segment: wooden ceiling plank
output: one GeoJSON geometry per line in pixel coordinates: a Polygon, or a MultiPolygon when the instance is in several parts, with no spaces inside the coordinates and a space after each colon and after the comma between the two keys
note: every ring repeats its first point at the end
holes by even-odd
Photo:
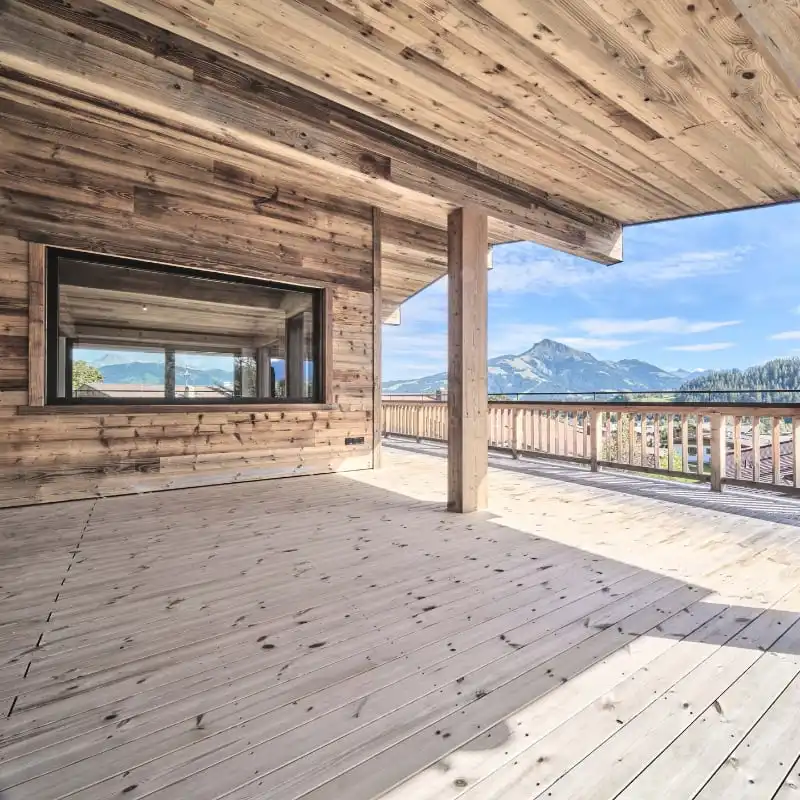
{"type": "Polygon", "coordinates": [[[714,114],[716,120],[727,128],[721,139],[709,140],[709,147],[720,155],[727,153],[740,137],[748,139],[755,152],[744,162],[737,162],[743,174],[772,199],[784,199],[791,194],[791,187],[800,185],[800,160],[795,155],[794,139],[800,122],[800,102],[776,90],[775,79],[750,38],[744,35],[736,20],[723,12],[716,1],[700,0],[688,5],[682,0],[635,0],[638,15],[619,22],[620,30],[636,37],[656,55],[663,54],[671,68],[714,114]],[[776,187],[776,176],[784,175],[781,185],[776,187]]]}
{"type": "MultiPolygon", "coordinates": [[[[623,40],[613,28],[599,19],[594,11],[579,2],[561,4],[537,3],[532,13],[520,0],[482,0],[482,5],[505,21],[533,39],[538,47],[577,74],[585,75],[587,80],[600,93],[612,97],[628,111],[668,138],[678,141],[681,134],[699,125],[715,121],[713,115],[678,82],[669,77],[630,40],[623,40]]],[[[725,166],[710,147],[693,149],[691,155],[732,182],[755,203],[770,199],[760,188],[747,182],[741,174],[726,175],[725,166]]]]}
{"type": "Polygon", "coordinates": [[[561,2],[528,4],[521,0],[480,0],[480,5],[498,19],[530,40],[532,45],[590,82],[598,92],[613,98],[629,112],[664,135],[675,134],[689,126],[710,120],[708,111],[686,94],[685,89],[642,55],[639,49],[619,37],[614,29],[604,23],[594,10],[582,4],[561,2]]]}
{"type": "Polygon", "coordinates": [[[537,49],[529,47],[526,40],[506,26],[491,25],[492,16],[478,6],[454,0],[445,6],[433,6],[422,0],[407,0],[418,12],[436,16],[441,22],[473,46],[491,54],[526,81],[526,90],[531,90],[537,112],[549,119],[554,127],[560,126],[568,136],[605,150],[609,158],[614,158],[613,153],[619,149],[638,164],[638,172],[660,186],[669,186],[673,195],[696,208],[707,209],[715,204],[721,208],[753,201],[708,169],[701,182],[703,165],[672,159],[666,165],[662,161],[665,139],[655,132],[643,138],[641,133],[632,133],[634,118],[613,99],[602,96],[573,74],[537,49]]]}
{"type": "MultiPolygon", "coordinates": [[[[542,119],[543,97],[536,87],[518,74],[508,63],[506,51],[490,58],[485,47],[479,49],[459,37],[456,32],[443,27],[432,13],[425,14],[431,7],[430,3],[395,2],[377,7],[364,0],[325,0],[341,8],[349,8],[364,22],[396,35],[408,48],[418,48],[422,55],[465,80],[469,78],[487,97],[500,99],[498,115],[505,123],[513,125],[518,137],[515,142],[505,140],[531,162],[541,164],[542,158],[535,158],[535,150],[524,142],[533,139],[536,146],[548,145],[543,158],[553,162],[561,175],[566,174],[562,162],[584,165],[583,171],[571,185],[572,192],[578,186],[582,186],[588,203],[601,206],[623,218],[630,209],[630,200],[626,201],[626,195],[646,194],[650,205],[658,209],[687,210],[686,204],[640,175],[637,169],[645,160],[629,159],[620,143],[601,128],[594,131],[602,141],[584,135],[587,124],[583,119],[581,128],[569,127],[564,118],[570,112],[564,107],[558,121],[552,114],[542,119]],[[595,199],[590,195],[595,183],[604,199],[595,199]],[[593,179],[587,186],[586,171],[591,171],[593,179]],[[607,148],[612,141],[615,149],[610,153],[607,148]]],[[[416,60],[412,59],[409,66],[412,70],[416,60]]],[[[651,161],[650,165],[657,169],[658,165],[651,161]]]]}
{"type": "MultiPolygon", "coordinates": [[[[344,173],[360,176],[368,183],[381,175],[363,175],[363,166],[354,147],[342,154],[342,142],[317,129],[304,138],[302,147],[290,147],[296,130],[255,103],[247,105],[210,87],[187,84],[167,85],[158,71],[148,65],[103,51],[95,43],[75,41],[62,32],[61,25],[47,27],[49,17],[12,2],[15,14],[6,13],[4,49],[0,58],[6,65],[40,80],[56,80],[72,91],[95,97],[101,101],[129,107],[136,113],[144,113],[164,123],[190,128],[207,137],[233,139],[248,151],[283,155],[289,146],[300,162],[316,167],[320,158],[338,175],[344,173]],[[269,133],[279,133],[284,127],[287,137],[281,142],[269,133]],[[195,108],[204,108],[204,117],[192,116],[195,108]]],[[[565,219],[542,205],[532,204],[528,207],[518,206],[510,220],[518,225],[530,225],[536,237],[544,243],[609,262],[617,259],[619,231],[612,222],[594,214],[592,227],[565,219]]],[[[494,204],[492,192],[481,191],[480,202],[494,215],[505,216],[508,203],[494,204]]],[[[426,168],[417,176],[420,184],[427,182],[427,192],[439,187],[435,174],[426,168]]],[[[452,203],[463,202],[460,186],[450,180],[456,194],[443,198],[452,203]]]]}
{"type": "Polygon", "coordinates": [[[721,6],[735,12],[738,22],[751,34],[762,55],[784,82],[786,90],[795,98],[800,97],[800,9],[800,0],[718,0],[721,6]]]}
{"type": "MultiPolygon", "coordinates": [[[[362,49],[369,48],[351,74],[343,76],[334,71],[338,53],[332,44],[328,53],[310,59],[311,68],[355,94],[366,93],[381,102],[389,102],[413,118],[418,113],[429,119],[436,132],[433,139],[449,147],[471,141],[473,152],[486,162],[508,173],[511,163],[516,171],[549,192],[560,192],[569,187],[575,192],[581,185],[584,202],[607,203],[608,212],[616,216],[621,212],[608,201],[609,196],[622,196],[627,189],[622,183],[607,190],[588,182],[577,158],[568,158],[534,135],[518,135],[507,108],[492,95],[442,69],[394,41],[387,45],[387,38],[373,32],[365,42],[357,41],[362,49]]],[[[260,24],[256,20],[267,18],[271,35],[264,45],[276,49],[282,46],[281,42],[291,40],[293,45],[308,53],[323,49],[318,36],[312,34],[331,27],[325,19],[316,19],[314,10],[309,8],[305,16],[299,11],[291,16],[295,26],[279,37],[278,14],[283,21],[288,17],[285,6],[271,11],[268,5],[250,9],[247,28],[251,31],[260,24]]],[[[336,42],[356,41],[359,35],[354,29],[348,36],[342,32],[336,42]]],[[[356,58],[361,51],[348,49],[348,59],[356,58]]]]}

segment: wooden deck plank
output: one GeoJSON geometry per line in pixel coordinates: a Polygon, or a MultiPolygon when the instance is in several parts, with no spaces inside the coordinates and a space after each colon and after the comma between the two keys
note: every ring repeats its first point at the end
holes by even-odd
{"type": "MultiPolygon", "coordinates": [[[[792,728],[784,713],[795,682],[793,627],[800,576],[796,527],[669,502],[668,492],[647,497],[493,468],[490,512],[462,517],[443,512],[447,476],[441,459],[387,450],[382,471],[187,490],[0,511],[0,585],[7,594],[0,626],[0,695],[15,706],[0,732],[0,787],[4,800],[24,798],[248,798],[369,800],[391,789],[391,800],[530,798],[532,776],[556,796],[571,796],[573,776],[602,772],[595,798],[637,797],[662,770],[687,797],[726,778],[725,759],[752,744],[751,730],[768,739],[792,728]],[[712,731],[701,761],[673,769],[701,730],[712,731]],[[741,699],[730,721],[714,710],[741,699]],[[689,720],[680,702],[702,706],[689,720]]],[[[787,750],[782,774],[766,749],[752,761],[761,789],[777,791],[793,762],[787,750]]]]}

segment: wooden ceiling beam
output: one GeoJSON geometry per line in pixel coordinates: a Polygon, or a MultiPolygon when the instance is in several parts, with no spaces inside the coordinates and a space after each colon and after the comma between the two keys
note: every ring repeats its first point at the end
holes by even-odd
{"type": "Polygon", "coordinates": [[[418,196],[436,197],[450,207],[477,203],[525,238],[603,263],[615,263],[621,259],[621,226],[617,221],[587,208],[552,196],[346,108],[340,107],[219,55],[212,54],[194,44],[120,12],[98,18],[89,0],[71,8],[55,0],[32,0],[28,3],[7,2],[0,28],[0,64],[23,80],[59,87],[64,92],[215,141],[224,141],[243,151],[285,159],[328,175],[331,181],[346,178],[373,194],[376,188],[397,203],[398,196],[410,206],[418,196]]]}

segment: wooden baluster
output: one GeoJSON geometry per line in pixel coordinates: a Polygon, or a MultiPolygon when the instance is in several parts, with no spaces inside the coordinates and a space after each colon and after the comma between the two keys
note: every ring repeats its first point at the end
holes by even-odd
{"type": "Polygon", "coordinates": [[[551,452],[557,455],[559,451],[559,424],[560,412],[555,408],[551,413],[550,425],[551,431],[551,452]]]}
{"type": "Polygon", "coordinates": [[[628,447],[627,462],[630,466],[635,464],[636,421],[635,414],[629,412],[628,417],[628,447]]]}
{"type": "Polygon", "coordinates": [[[503,408],[498,408],[496,412],[497,422],[495,445],[498,446],[503,446],[504,442],[504,420],[505,414],[503,408]]]}
{"type": "Polygon", "coordinates": [[[780,417],[772,417],[772,463],[773,467],[772,472],[773,483],[776,485],[781,485],[781,478],[780,439],[780,417]]]}
{"type": "Polygon", "coordinates": [[[415,433],[417,442],[420,442],[422,437],[422,421],[423,407],[420,403],[415,410],[415,433]]]}
{"type": "Polygon", "coordinates": [[[737,481],[742,479],[742,450],[741,446],[742,424],[742,417],[738,415],[734,417],[733,437],[734,469],[734,477],[737,481]]]}
{"type": "Polygon", "coordinates": [[[618,411],[616,415],[616,462],[620,464],[624,463],[623,455],[622,453],[624,444],[623,441],[623,417],[622,413],[618,411]]]}
{"type": "Polygon", "coordinates": [[[761,439],[760,430],[761,418],[753,414],[752,421],[752,446],[753,468],[753,478],[754,482],[761,482],[761,439]]]}
{"type": "Polygon", "coordinates": [[[660,414],[654,412],[653,419],[653,439],[654,461],[654,468],[659,470],[660,466],[660,414]]]}
{"type": "Polygon", "coordinates": [[[599,470],[599,462],[602,449],[602,436],[603,412],[595,409],[591,411],[589,424],[590,428],[590,460],[591,470],[595,472],[599,470]]]}
{"type": "Polygon", "coordinates": [[[701,412],[697,414],[696,433],[697,463],[697,475],[703,475],[705,471],[704,466],[704,416],[701,412]]]}
{"type": "Polygon", "coordinates": [[[689,420],[687,414],[680,414],[681,432],[681,449],[682,471],[684,473],[689,473],[688,447],[689,438],[688,434],[689,420]]]}
{"type": "Polygon", "coordinates": [[[577,458],[578,454],[578,413],[576,409],[572,413],[572,419],[573,423],[572,430],[572,455],[577,458]]]}
{"type": "Polygon", "coordinates": [[[560,412],[558,409],[554,409],[552,413],[552,419],[551,423],[552,427],[552,451],[554,454],[558,454],[560,450],[559,427],[560,429],[560,412]]]}
{"type": "Polygon", "coordinates": [[[525,417],[525,451],[533,451],[533,433],[534,427],[532,410],[528,408],[524,409],[525,417]]]}
{"type": "Polygon", "coordinates": [[[521,413],[517,408],[512,411],[512,438],[511,443],[512,455],[515,459],[519,459],[519,452],[523,437],[522,430],[522,423],[523,421],[521,413]]]}
{"type": "Polygon", "coordinates": [[[710,474],[711,490],[715,492],[721,492],[726,472],[726,433],[727,417],[721,413],[715,412],[710,415],[711,429],[711,453],[710,474]]]}
{"type": "Polygon", "coordinates": [[[676,454],[675,451],[675,415],[671,413],[666,416],[666,426],[667,432],[666,436],[667,440],[667,449],[668,471],[674,471],[672,464],[676,454]]]}
{"type": "Polygon", "coordinates": [[[583,456],[588,459],[590,456],[590,413],[588,409],[583,411],[583,456]]]}
{"type": "Polygon", "coordinates": [[[545,452],[550,453],[552,452],[551,418],[550,409],[547,409],[543,412],[545,417],[546,439],[545,452]]]}

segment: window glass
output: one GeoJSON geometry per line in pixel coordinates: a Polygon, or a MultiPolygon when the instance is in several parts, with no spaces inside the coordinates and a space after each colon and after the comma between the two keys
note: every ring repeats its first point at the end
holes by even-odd
{"type": "Polygon", "coordinates": [[[48,289],[48,393],[51,401],[96,402],[223,402],[306,401],[319,399],[316,360],[322,350],[318,331],[319,291],[296,287],[212,278],[194,272],[90,259],[60,253],[51,263],[47,279],[57,285],[48,289]]]}

